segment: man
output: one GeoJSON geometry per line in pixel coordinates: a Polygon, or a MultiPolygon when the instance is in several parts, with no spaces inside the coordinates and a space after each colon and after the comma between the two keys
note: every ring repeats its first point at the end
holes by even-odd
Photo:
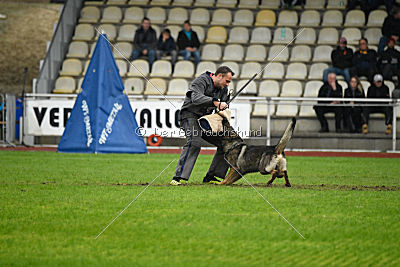
{"type": "MultiPolygon", "coordinates": [[[[318,119],[321,125],[320,133],[329,132],[329,128],[328,123],[325,117],[325,113],[331,112],[335,113],[335,124],[336,132],[341,132],[341,129],[342,107],[338,106],[333,106],[336,104],[340,104],[340,101],[333,101],[329,102],[325,101],[317,101],[321,104],[327,104],[329,103],[333,105],[327,106],[321,106],[317,105],[313,107],[315,111],[318,119]]],[[[324,83],[319,90],[318,97],[337,98],[343,98],[343,90],[341,86],[337,82],[335,73],[329,73],[327,82],[324,83]]]]}
{"type": "Polygon", "coordinates": [[[387,44],[388,48],[380,54],[378,62],[378,66],[379,66],[385,80],[393,80],[393,76],[397,76],[397,80],[400,81],[400,53],[399,51],[395,49],[395,41],[393,38],[389,38],[387,44]]]}
{"type": "MultiPolygon", "coordinates": [[[[368,125],[369,117],[370,113],[381,113],[385,114],[385,124],[387,125],[386,134],[392,134],[392,110],[391,106],[368,106],[364,107],[363,111],[365,119],[365,124],[363,124],[362,132],[367,135],[368,131],[368,125]]],[[[383,77],[379,74],[375,74],[373,84],[368,89],[367,98],[385,98],[389,99],[390,97],[389,89],[383,82],[383,77]]],[[[378,104],[384,104],[383,102],[378,104]]]]}
{"type": "Polygon", "coordinates": [[[199,51],[200,43],[196,32],[192,30],[190,22],[186,20],[183,25],[183,30],[179,31],[177,42],[179,50],[179,55],[184,57],[184,60],[190,60],[191,55],[195,58],[195,62],[196,66],[200,61],[200,55],[199,51]]]}
{"type": "Polygon", "coordinates": [[[350,69],[353,65],[352,60],[353,56],[353,52],[351,48],[347,48],[347,42],[346,38],[342,37],[339,40],[337,48],[331,52],[332,66],[334,66],[325,70],[324,69],[323,77],[323,81],[326,82],[328,77],[329,72],[330,73],[334,73],[337,75],[343,75],[347,83],[351,82],[350,81],[350,69]]]}
{"type": "Polygon", "coordinates": [[[220,182],[215,176],[224,179],[229,166],[224,159],[224,153],[221,145],[220,138],[206,135],[201,129],[198,122],[199,118],[205,115],[211,114],[214,109],[225,110],[228,106],[226,102],[230,99],[228,87],[235,73],[228,67],[224,66],[220,66],[214,74],[207,72],[203,73],[192,82],[186,94],[183,105],[180,112],[180,124],[185,133],[186,139],[186,143],[183,147],[171,185],[180,185],[182,180],[187,181],[189,178],[201,148],[203,139],[212,144],[218,147],[206,176],[204,177],[203,182],[220,182]]]}
{"type": "Polygon", "coordinates": [[[171,36],[170,30],[168,29],[164,29],[161,34],[157,45],[157,58],[159,59],[164,55],[170,55],[171,57],[171,63],[174,67],[177,57],[176,45],[174,40],[171,36]]]}
{"type": "Polygon", "coordinates": [[[377,55],[376,51],[368,48],[368,40],[365,38],[361,38],[359,41],[359,50],[354,53],[353,59],[353,63],[354,67],[350,71],[351,76],[366,76],[372,84],[373,76],[376,71],[377,55]]]}
{"type": "Polygon", "coordinates": [[[391,14],[386,17],[383,24],[382,29],[382,35],[383,35],[380,39],[378,47],[378,52],[382,52],[387,42],[387,39],[391,38],[395,38],[396,43],[400,35],[400,7],[396,7],[392,10],[391,14]]]}
{"type": "Polygon", "coordinates": [[[131,58],[133,60],[137,59],[141,55],[147,56],[148,58],[150,70],[154,61],[155,61],[156,55],[157,39],[155,30],[151,27],[151,23],[148,17],[144,17],[141,24],[140,28],[136,30],[135,36],[133,41],[134,47],[131,58]]]}

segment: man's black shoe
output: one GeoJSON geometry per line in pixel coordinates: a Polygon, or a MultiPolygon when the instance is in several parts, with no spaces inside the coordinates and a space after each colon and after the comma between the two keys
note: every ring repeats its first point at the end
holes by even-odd
{"type": "Polygon", "coordinates": [[[213,184],[221,182],[221,180],[220,180],[215,177],[210,175],[206,175],[203,179],[203,183],[213,183],[213,184]]]}

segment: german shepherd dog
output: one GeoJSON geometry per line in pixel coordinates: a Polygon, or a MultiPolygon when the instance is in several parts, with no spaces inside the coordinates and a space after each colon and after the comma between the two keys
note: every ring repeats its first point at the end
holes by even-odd
{"type": "Polygon", "coordinates": [[[246,145],[242,138],[234,130],[226,119],[223,120],[225,134],[222,140],[222,146],[225,154],[225,158],[231,166],[229,173],[223,181],[218,184],[231,185],[247,173],[259,172],[263,175],[272,174],[272,178],[267,182],[267,186],[271,186],[275,178],[285,178],[285,186],[291,187],[291,185],[288,178],[286,166],[286,159],[284,153],[284,149],[291,138],[296,124],[296,119],[292,118],[283,135],[278,144],[274,146],[254,146],[246,145]]]}

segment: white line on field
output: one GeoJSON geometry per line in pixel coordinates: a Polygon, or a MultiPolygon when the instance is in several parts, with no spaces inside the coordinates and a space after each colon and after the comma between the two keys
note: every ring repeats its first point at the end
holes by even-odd
{"type": "Polygon", "coordinates": [[[267,202],[283,219],[300,235],[303,239],[307,239],[294,227],[295,226],[281,214],[278,209],[275,208],[260,192],[244,177],[229,161],[224,157],[225,161],[239,174],[252,188],[265,200],[263,201],[267,202]]]}
{"type": "Polygon", "coordinates": [[[132,204],[132,203],[136,201],[145,190],[161,175],[176,159],[174,159],[149,183],[132,201],[112,220],[95,238],[96,240],[114,221],[132,204]]]}

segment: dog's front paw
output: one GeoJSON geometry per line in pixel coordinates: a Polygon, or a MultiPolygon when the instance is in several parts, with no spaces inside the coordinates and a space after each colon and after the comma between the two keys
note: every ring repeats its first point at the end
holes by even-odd
{"type": "Polygon", "coordinates": [[[286,183],[285,186],[287,187],[291,187],[291,184],[290,183],[286,183]]]}

